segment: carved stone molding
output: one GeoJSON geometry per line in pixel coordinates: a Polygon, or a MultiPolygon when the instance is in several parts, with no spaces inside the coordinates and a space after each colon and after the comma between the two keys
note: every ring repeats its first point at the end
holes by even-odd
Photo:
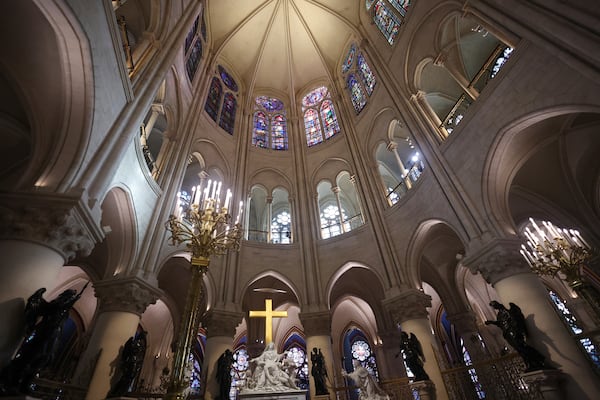
{"type": "Polygon", "coordinates": [[[234,338],[236,328],[241,322],[244,315],[242,312],[235,312],[222,310],[212,309],[206,315],[201,318],[202,324],[207,330],[207,338],[222,336],[230,338],[234,338]]]}
{"type": "Polygon", "coordinates": [[[431,307],[431,303],[432,297],[416,289],[407,289],[397,296],[384,300],[383,304],[392,317],[394,322],[399,323],[409,320],[416,319],[427,318],[428,314],[427,307],[431,307]]]}
{"type": "Polygon", "coordinates": [[[132,313],[141,316],[146,309],[151,304],[155,304],[159,297],[160,290],[150,285],[138,278],[126,278],[124,279],[114,279],[102,281],[94,283],[95,294],[99,301],[99,308],[100,312],[118,311],[132,313]]]}
{"type": "Polygon", "coordinates": [[[63,256],[66,262],[78,256],[84,257],[90,254],[96,243],[102,240],[104,235],[98,225],[94,222],[89,210],[83,203],[79,197],[53,195],[21,194],[0,194],[0,240],[21,240],[37,243],[52,248],[63,256]]]}
{"type": "Polygon", "coordinates": [[[475,332],[477,332],[477,327],[476,318],[474,313],[470,311],[463,312],[457,313],[447,315],[448,320],[454,324],[457,328],[460,334],[465,334],[475,332]]]}
{"type": "Polygon", "coordinates": [[[299,317],[304,329],[305,336],[316,336],[331,335],[331,316],[329,311],[324,311],[322,312],[318,312],[300,313],[299,317]]]}
{"type": "Polygon", "coordinates": [[[482,246],[475,251],[463,258],[462,263],[471,270],[472,274],[481,273],[485,280],[492,285],[503,279],[517,274],[531,272],[525,260],[520,253],[521,245],[521,240],[517,238],[509,238],[507,239],[495,239],[482,246]]]}

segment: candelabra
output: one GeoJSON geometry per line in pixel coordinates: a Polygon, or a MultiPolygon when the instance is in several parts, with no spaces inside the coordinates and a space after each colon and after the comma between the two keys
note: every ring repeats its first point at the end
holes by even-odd
{"type": "Polygon", "coordinates": [[[182,316],[180,328],[174,351],[172,369],[169,386],[165,399],[177,400],[186,398],[185,392],[189,386],[189,360],[193,343],[198,332],[200,311],[199,307],[202,294],[202,285],[203,275],[207,272],[211,256],[224,254],[231,250],[238,251],[242,234],[242,228],[240,222],[244,202],[240,202],[235,222],[232,225],[232,215],[228,212],[232,194],[228,188],[225,200],[221,206],[221,182],[209,181],[205,189],[201,190],[200,184],[194,188],[190,203],[185,210],[179,199],[176,209],[175,214],[170,216],[166,224],[166,229],[171,233],[170,244],[175,245],[184,244],[191,253],[191,271],[192,275],[187,294],[184,312],[182,316]]]}
{"type": "Polygon", "coordinates": [[[540,225],[531,218],[523,233],[527,239],[527,246],[523,244],[520,252],[527,261],[533,272],[539,275],[557,276],[566,281],[571,288],[582,298],[586,300],[592,308],[597,318],[600,318],[600,299],[595,288],[586,282],[582,275],[582,269],[589,264],[595,254],[592,249],[577,230],[556,228],[551,222],[545,221],[540,225]]]}

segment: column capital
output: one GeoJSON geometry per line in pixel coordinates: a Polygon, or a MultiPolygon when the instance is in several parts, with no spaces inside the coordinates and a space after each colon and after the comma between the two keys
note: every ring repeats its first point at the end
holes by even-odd
{"type": "Polygon", "coordinates": [[[413,319],[422,319],[427,318],[428,314],[427,308],[431,306],[432,297],[417,289],[407,289],[395,297],[383,300],[383,305],[391,315],[394,322],[397,323],[402,323],[405,321],[413,319]]]}
{"type": "Polygon", "coordinates": [[[51,248],[60,253],[67,262],[78,256],[84,257],[90,254],[95,245],[103,239],[104,233],[95,222],[90,210],[79,195],[61,195],[48,193],[40,194],[33,192],[29,193],[5,193],[0,195],[0,239],[9,240],[20,240],[34,242],[51,248]]]}
{"type": "Polygon", "coordinates": [[[234,339],[236,327],[241,323],[245,313],[240,312],[212,309],[201,319],[203,327],[204,325],[207,329],[207,338],[222,336],[234,339]]]}
{"type": "Polygon", "coordinates": [[[331,316],[329,310],[325,311],[321,311],[302,313],[299,314],[299,317],[304,329],[305,336],[316,336],[331,335],[331,316]]]}
{"type": "Polygon", "coordinates": [[[465,334],[473,332],[477,332],[477,322],[475,314],[471,311],[462,311],[464,312],[453,313],[447,315],[448,320],[451,322],[457,327],[459,334],[465,334]]]}
{"type": "Polygon", "coordinates": [[[485,280],[492,285],[505,278],[522,273],[532,272],[520,252],[522,241],[516,238],[497,238],[490,241],[472,251],[468,252],[467,256],[462,259],[462,264],[469,268],[472,274],[481,273],[485,280]]]}
{"type": "Polygon", "coordinates": [[[146,309],[151,304],[155,304],[159,297],[160,291],[139,278],[135,278],[115,279],[111,279],[97,282],[93,284],[96,296],[99,301],[99,308],[100,312],[120,311],[127,312],[141,316],[146,309]]]}

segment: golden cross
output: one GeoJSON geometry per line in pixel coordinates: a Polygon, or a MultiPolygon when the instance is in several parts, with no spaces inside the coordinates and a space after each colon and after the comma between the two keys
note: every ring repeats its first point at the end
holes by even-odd
{"type": "Polygon", "coordinates": [[[287,311],[273,311],[272,306],[272,299],[265,299],[265,311],[249,311],[249,317],[265,317],[265,345],[266,345],[272,342],[272,318],[278,318],[287,317],[287,311]]]}

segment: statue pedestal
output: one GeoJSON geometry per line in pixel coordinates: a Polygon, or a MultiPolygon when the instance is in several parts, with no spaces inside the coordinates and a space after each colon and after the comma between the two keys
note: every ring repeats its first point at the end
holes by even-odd
{"type": "Polygon", "coordinates": [[[533,389],[539,391],[544,400],[563,400],[565,397],[561,385],[565,378],[564,373],[559,370],[539,370],[530,372],[522,373],[521,377],[525,383],[533,389]]]}
{"type": "Polygon", "coordinates": [[[421,400],[435,400],[435,386],[432,381],[428,380],[420,381],[414,382],[409,384],[410,389],[417,391],[421,400]]]}
{"type": "Polygon", "coordinates": [[[238,395],[238,399],[243,400],[306,400],[306,391],[302,390],[296,390],[298,391],[278,392],[242,392],[238,395]]]}

